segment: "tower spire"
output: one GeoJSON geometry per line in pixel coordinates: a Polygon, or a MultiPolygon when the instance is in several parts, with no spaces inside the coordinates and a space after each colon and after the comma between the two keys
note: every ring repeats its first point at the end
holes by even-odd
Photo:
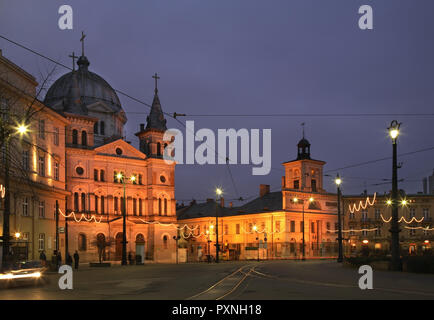
{"type": "Polygon", "coordinates": [[[156,74],[151,77],[155,79],[155,93],[158,93],[158,79],[160,79],[160,78],[157,73],[154,73],[156,74]]]}
{"type": "Polygon", "coordinates": [[[302,129],[302,137],[304,140],[305,136],[305,123],[303,123],[305,122],[301,123],[302,129]]]}
{"type": "Polygon", "coordinates": [[[86,36],[82,30],[82,35],[80,39],[80,42],[82,42],[82,56],[84,56],[84,40],[86,36]]]}

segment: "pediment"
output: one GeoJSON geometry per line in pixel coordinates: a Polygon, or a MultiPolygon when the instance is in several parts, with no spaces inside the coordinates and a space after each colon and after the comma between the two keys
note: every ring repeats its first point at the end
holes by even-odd
{"type": "Polygon", "coordinates": [[[135,148],[128,143],[121,139],[119,139],[114,141],[96,148],[95,147],[95,151],[99,154],[110,155],[118,157],[132,158],[147,159],[146,155],[135,148]],[[120,155],[118,149],[122,150],[121,151],[120,155]]]}

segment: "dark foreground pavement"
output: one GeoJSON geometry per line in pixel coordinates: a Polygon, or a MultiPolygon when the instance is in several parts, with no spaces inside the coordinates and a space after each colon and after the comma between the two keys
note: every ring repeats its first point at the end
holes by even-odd
{"type": "MultiPolygon", "coordinates": [[[[40,287],[20,287],[8,289],[0,289],[0,300],[11,299],[95,299],[99,300],[112,299],[186,299],[203,291],[241,267],[246,267],[239,278],[244,280],[233,291],[226,295],[224,299],[268,300],[297,299],[434,299],[434,275],[374,271],[373,290],[361,290],[358,286],[359,275],[357,269],[345,267],[333,261],[269,261],[260,263],[250,262],[224,262],[220,264],[189,264],[171,265],[115,266],[108,268],[84,268],[74,273],[73,290],[60,290],[58,284],[59,274],[49,274],[50,283],[40,287]],[[246,272],[254,267],[253,272],[246,272]]],[[[208,296],[212,297],[212,291],[207,291],[208,296]]]]}

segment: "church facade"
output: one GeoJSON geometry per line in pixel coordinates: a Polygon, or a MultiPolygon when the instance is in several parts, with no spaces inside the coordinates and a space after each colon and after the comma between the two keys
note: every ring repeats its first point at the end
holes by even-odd
{"type": "MultiPolygon", "coordinates": [[[[30,224],[17,224],[11,232],[19,231],[28,237],[18,240],[29,248],[26,259],[38,259],[40,252],[44,251],[49,259],[56,247],[54,239],[59,238],[58,248],[64,260],[66,254],[73,255],[76,250],[82,262],[95,262],[100,259],[114,261],[121,259],[123,238],[123,207],[126,214],[126,226],[127,256],[139,262],[174,262],[176,258],[176,242],[172,239],[176,235],[175,164],[167,164],[162,157],[166,144],[162,140],[166,125],[156,86],[153,101],[149,115],[136,134],[139,140],[139,150],[122,138],[127,118],[116,92],[103,78],[89,70],[90,63],[83,51],[74,70],[58,78],[48,90],[44,100],[36,102],[46,113],[54,114],[49,117],[57,121],[53,129],[50,122],[45,124],[46,135],[51,139],[54,134],[58,139],[56,147],[44,161],[39,163],[39,154],[30,154],[29,162],[43,167],[39,173],[36,169],[28,175],[35,175],[36,179],[45,179],[59,189],[58,204],[59,233],[55,228],[56,213],[51,200],[46,202],[50,207],[45,219],[50,221],[44,231],[44,243],[37,240],[39,232],[30,224]]],[[[16,218],[26,215],[18,203],[13,209],[16,218]]],[[[36,209],[28,214],[36,220],[33,224],[41,225],[36,209]]],[[[53,144],[51,140],[45,142],[51,149],[53,144]]],[[[36,88],[37,82],[33,79],[31,84],[36,88]]],[[[30,140],[35,133],[29,132],[30,140]]],[[[41,112],[38,117],[47,117],[41,112]]]]}

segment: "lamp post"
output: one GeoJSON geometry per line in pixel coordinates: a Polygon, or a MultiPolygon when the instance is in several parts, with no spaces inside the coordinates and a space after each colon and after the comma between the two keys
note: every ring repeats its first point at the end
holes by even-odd
{"type": "Polygon", "coordinates": [[[176,242],[176,264],[178,264],[178,241],[180,240],[181,236],[179,235],[175,236],[173,236],[173,238],[176,242]]]}
{"type": "Polygon", "coordinates": [[[257,226],[255,225],[254,224],[253,229],[256,233],[256,239],[258,242],[257,256],[257,260],[258,262],[260,261],[260,257],[259,253],[260,247],[259,237],[257,229],[257,226]]]}
{"type": "MultiPolygon", "coordinates": [[[[126,250],[127,252],[126,244],[127,246],[126,229],[126,200],[127,202],[126,195],[126,185],[125,178],[122,173],[118,173],[116,177],[117,177],[118,181],[121,181],[123,185],[123,196],[124,194],[122,205],[123,230],[122,235],[122,256],[121,265],[127,265],[127,255],[126,250]]],[[[130,179],[133,183],[136,179],[136,178],[133,174],[130,178],[130,179]]]]}
{"type": "Polygon", "coordinates": [[[397,139],[399,135],[399,130],[401,123],[399,123],[395,120],[393,120],[388,128],[390,136],[392,140],[393,149],[392,172],[392,195],[391,200],[392,212],[391,229],[389,230],[391,233],[391,270],[397,271],[401,269],[400,262],[399,234],[398,209],[398,176],[397,171],[398,167],[397,162],[397,139]]]}
{"type": "Polygon", "coordinates": [[[28,132],[28,126],[24,124],[21,124],[14,128],[7,125],[8,115],[6,113],[6,123],[1,128],[1,138],[4,142],[4,206],[3,215],[2,256],[2,263],[1,265],[2,269],[8,268],[10,260],[10,239],[11,241],[9,222],[10,224],[10,185],[9,162],[9,149],[10,139],[13,134],[19,134],[21,137],[28,132]]]}
{"type": "Polygon", "coordinates": [[[219,205],[219,201],[223,192],[221,188],[217,188],[216,191],[216,245],[216,263],[219,263],[219,241],[218,224],[218,215],[219,205]]]}
{"type": "Polygon", "coordinates": [[[342,230],[340,202],[341,193],[340,186],[342,182],[341,177],[340,179],[339,174],[338,173],[335,179],[335,183],[337,187],[337,199],[338,219],[338,257],[337,262],[340,263],[343,261],[343,245],[342,230]]]}
{"type": "Polygon", "coordinates": [[[208,263],[212,262],[211,261],[210,250],[210,243],[211,243],[209,230],[206,230],[207,238],[207,254],[208,252],[207,257],[208,263]]]}
{"type": "MultiPolygon", "coordinates": [[[[304,210],[305,200],[307,199],[302,199],[303,202],[302,207],[302,226],[303,224],[302,231],[302,259],[304,262],[305,258],[305,213],[304,215],[305,208],[304,210]]],[[[307,203],[311,203],[315,200],[314,199],[313,197],[309,197],[308,201],[310,201],[307,203]]],[[[298,203],[299,200],[296,196],[293,200],[294,203],[298,203]]]]}

